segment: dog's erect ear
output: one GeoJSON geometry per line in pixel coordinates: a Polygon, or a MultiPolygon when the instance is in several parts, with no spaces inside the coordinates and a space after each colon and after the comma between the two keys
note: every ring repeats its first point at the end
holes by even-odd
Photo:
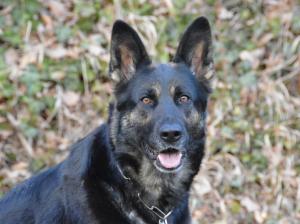
{"type": "Polygon", "coordinates": [[[212,51],[212,40],[210,26],[208,20],[204,17],[199,17],[189,26],[183,35],[179,44],[177,51],[173,60],[173,62],[178,63],[185,63],[191,70],[198,80],[205,83],[209,85],[209,81],[212,79],[214,72],[213,66],[212,51]]]}
{"type": "Polygon", "coordinates": [[[151,62],[144,46],[136,31],[123,21],[117,20],[114,24],[112,31],[110,56],[111,55],[109,67],[109,71],[111,78],[117,82],[129,80],[135,73],[139,66],[144,65],[152,63],[151,62]]]}

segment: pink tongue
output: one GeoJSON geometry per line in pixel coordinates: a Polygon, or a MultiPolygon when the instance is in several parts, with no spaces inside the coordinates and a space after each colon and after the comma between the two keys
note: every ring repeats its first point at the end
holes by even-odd
{"type": "Polygon", "coordinates": [[[160,153],[158,156],[158,158],[162,166],[168,169],[178,167],[180,163],[182,155],[180,152],[175,152],[177,153],[160,153]]]}

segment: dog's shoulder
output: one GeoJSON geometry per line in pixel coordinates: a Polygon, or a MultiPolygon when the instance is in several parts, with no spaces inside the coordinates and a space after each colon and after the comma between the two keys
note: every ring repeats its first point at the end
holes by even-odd
{"type": "Polygon", "coordinates": [[[53,213],[58,211],[61,204],[59,199],[60,195],[58,194],[60,183],[59,173],[60,165],[51,168],[36,175],[17,186],[3,198],[0,202],[0,223],[32,223],[32,220],[34,220],[34,214],[37,209],[41,211],[51,207],[53,213]]]}
{"type": "MultiPolygon", "coordinates": [[[[88,135],[71,146],[69,156],[61,163],[37,174],[17,186],[0,200],[0,223],[33,223],[33,220],[46,220],[50,223],[61,223],[65,217],[74,214],[72,210],[76,210],[76,203],[86,204],[86,197],[83,185],[84,179],[88,175],[92,160],[93,154],[98,151],[103,155],[107,154],[107,148],[105,140],[107,133],[106,125],[102,125],[88,135]],[[46,217],[55,217],[55,220],[50,220],[46,217]]],[[[77,209],[77,214],[82,213],[77,209]]],[[[88,210],[87,207],[82,210],[88,210]]]]}

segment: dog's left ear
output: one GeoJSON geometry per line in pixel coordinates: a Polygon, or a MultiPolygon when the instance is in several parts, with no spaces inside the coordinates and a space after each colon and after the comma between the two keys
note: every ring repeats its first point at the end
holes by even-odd
{"type": "Polygon", "coordinates": [[[110,56],[109,72],[112,79],[117,82],[127,81],[135,74],[137,69],[142,65],[146,65],[151,63],[151,61],[142,42],[137,33],[137,32],[126,23],[118,19],[114,24],[112,31],[111,43],[110,56]]]}
{"type": "Polygon", "coordinates": [[[178,63],[184,63],[188,66],[199,81],[205,83],[210,88],[210,80],[213,78],[214,72],[212,54],[212,39],[210,26],[208,20],[204,17],[199,17],[189,26],[183,35],[179,44],[177,51],[173,60],[173,62],[178,63]]]}

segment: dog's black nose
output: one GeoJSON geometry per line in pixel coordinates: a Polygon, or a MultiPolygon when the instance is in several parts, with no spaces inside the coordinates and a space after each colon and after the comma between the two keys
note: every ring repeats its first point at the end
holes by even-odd
{"type": "Polygon", "coordinates": [[[160,138],[169,143],[172,143],[177,141],[181,138],[182,134],[182,129],[180,125],[176,124],[164,124],[166,125],[162,125],[162,127],[160,129],[160,138]]]}

